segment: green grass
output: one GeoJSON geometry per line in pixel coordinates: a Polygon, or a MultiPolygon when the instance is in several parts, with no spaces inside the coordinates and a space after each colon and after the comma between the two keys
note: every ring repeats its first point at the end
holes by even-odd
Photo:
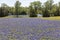
{"type": "MultiPolygon", "coordinates": [[[[12,16],[1,17],[4,18],[17,18],[15,14],[15,16],[10,15],[12,16]]],[[[21,15],[17,17],[19,18],[30,18],[28,16],[24,17],[24,16],[25,15],[21,16],[21,15]]]]}
{"type": "Polygon", "coordinates": [[[15,16],[7,16],[5,17],[1,17],[4,18],[15,18],[15,16]]]}
{"type": "Polygon", "coordinates": [[[60,16],[55,16],[57,17],[41,17],[41,19],[48,20],[60,20],[60,16]]]}
{"type": "MultiPolygon", "coordinates": [[[[31,18],[40,18],[44,20],[60,20],[60,16],[56,16],[54,17],[30,17],[31,18]]],[[[4,18],[16,18],[16,16],[7,16],[5,17],[1,17],[4,18]]],[[[25,17],[25,18],[29,18],[29,17],[25,17]]],[[[21,18],[20,16],[19,18],[21,18]]]]}

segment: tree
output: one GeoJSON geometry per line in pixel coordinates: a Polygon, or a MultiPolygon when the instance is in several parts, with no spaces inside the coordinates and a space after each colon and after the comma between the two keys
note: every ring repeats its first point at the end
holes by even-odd
{"type": "Polygon", "coordinates": [[[55,15],[53,16],[60,16],[60,3],[59,1],[59,6],[57,6],[57,7],[56,10],[57,8],[55,15]]]}
{"type": "Polygon", "coordinates": [[[53,14],[51,12],[53,4],[54,1],[52,0],[48,0],[49,4],[49,11],[48,9],[49,15],[53,14]]]}
{"type": "Polygon", "coordinates": [[[49,4],[50,11],[52,9],[53,1],[54,0],[48,0],[49,4]]]}
{"type": "Polygon", "coordinates": [[[15,8],[14,7],[10,7],[9,10],[9,12],[13,15],[15,15],[15,8]]]}
{"type": "Polygon", "coordinates": [[[58,12],[59,10],[59,17],[60,15],[60,1],[59,3],[59,7],[58,12]]]}
{"type": "Polygon", "coordinates": [[[53,2],[53,0],[47,0],[47,2],[45,2],[44,6],[45,4],[45,13],[43,13],[43,17],[50,17],[52,8],[53,2]]]}
{"type": "Polygon", "coordinates": [[[35,2],[31,2],[30,7],[31,12],[30,10],[32,18],[35,14],[36,17],[38,12],[39,13],[38,9],[39,11],[41,8],[41,2],[39,1],[33,1],[35,2]]]}
{"type": "Polygon", "coordinates": [[[37,16],[34,12],[34,8],[33,10],[32,6],[29,6],[30,11],[30,15],[28,16],[32,17],[36,17],[37,16]]]}
{"type": "Polygon", "coordinates": [[[44,3],[44,7],[45,11],[44,9],[43,17],[49,17],[50,15],[48,11],[49,11],[49,1],[48,1],[44,3]]]}
{"type": "Polygon", "coordinates": [[[57,16],[58,12],[57,14],[57,7],[58,9],[57,4],[54,4],[52,7],[51,12],[51,16],[57,16]]]}
{"type": "Polygon", "coordinates": [[[20,10],[21,8],[19,16],[20,15],[27,15],[29,11],[29,8],[27,7],[21,7],[20,10]]]}
{"type": "Polygon", "coordinates": [[[4,3],[1,4],[1,10],[0,8],[1,14],[0,12],[0,17],[7,16],[8,14],[8,5],[4,3]]]}
{"type": "Polygon", "coordinates": [[[16,1],[15,6],[15,11],[16,17],[18,17],[19,11],[19,10],[21,3],[18,1],[16,1]]]}

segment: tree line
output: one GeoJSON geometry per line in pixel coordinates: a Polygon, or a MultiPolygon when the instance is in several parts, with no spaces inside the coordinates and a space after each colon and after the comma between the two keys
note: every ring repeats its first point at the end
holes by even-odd
{"type": "Polygon", "coordinates": [[[29,15],[31,17],[37,17],[37,13],[38,14],[44,15],[42,16],[45,17],[56,16],[60,16],[60,2],[57,3],[59,4],[54,4],[54,1],[52,0],[47,0],[42,6],[42,2],[38,1],[31,2],[29,7],[23,7],[21,6],[21,2],[17,1],[16,2],[14,7],[9,7],[7,4],[3,3],[1,4],[0,11],[0,17],[8,16],[9,14],[13,15],[17,15],[15,16],[18,17],[18,15],[29,15]]]}

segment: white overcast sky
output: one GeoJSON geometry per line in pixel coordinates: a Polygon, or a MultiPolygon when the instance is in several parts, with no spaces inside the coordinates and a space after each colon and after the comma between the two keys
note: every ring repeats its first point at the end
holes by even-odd
{"type": "MultiPolygon", "coordinates": [[[[21,2],[21,6],[25,6],[23,7],[27,6],[28,7],[29,6],[31,2],[36,1],[41,1],[43,3],[47,1],[48,0],[18,0],[21,2]]],[[[2,2],[3,3],[4,3],[10,6],[14,6],[14,5],[16,1],[17,0],[0,0],[0,7],[2,2]]],[[[60,0],[54,0],[54,3],[56,3],[60,2],[60,0]]]]}

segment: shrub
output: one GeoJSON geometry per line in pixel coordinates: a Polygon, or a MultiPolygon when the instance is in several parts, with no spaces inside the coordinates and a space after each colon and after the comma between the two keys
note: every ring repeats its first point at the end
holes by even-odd
{"type": "Polygon", "coordinates": [[[37,14],[34,12],[33,11],[30,15],[30,17],[37,17],[37,14]]]}

